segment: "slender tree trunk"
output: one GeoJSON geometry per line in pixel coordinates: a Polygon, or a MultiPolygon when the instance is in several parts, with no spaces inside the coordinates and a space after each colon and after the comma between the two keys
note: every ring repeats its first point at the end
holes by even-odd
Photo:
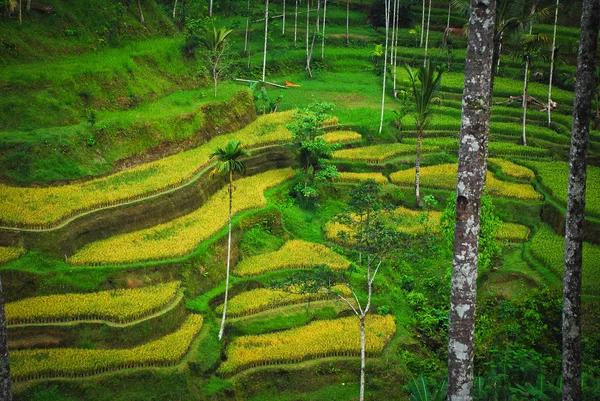
{"type": "Polygon", "coordinates": [[[396,3],[397,10],[396,11],[396,35],[393,46],[394,46],[394,59],[393,82],[393,93],[394,97],[397,97],[396,85],[397,75],[397,69],[398,47],[398,41],[399,19],[399,7],[400,3],[398,0],[396,3]]]}
{"type": "Polygon", "coordinates": [[[526,57],[525,71],[523,91],[522,108],[523,108],[522,127],[522,145],[527,147],[526,131],[527,109],[528,86],[529,82],[529,67],[530,61],[529,57],[530,56],[526,57]]]}
{"type": "Polygon", "coordinates": [[[420,163],[421,155],[422,133],[422,126],[419,126],[417,130],[417,143],[416,154],[415,177],[415,188],[416,204],[418,208],[422,208],[422,204],[420,194],[420,163]]]}
{"type": "Polygon", "coordinates": [[[381,109],[381,113],[379,131],[377,132],[381,133],[383,128],[383,124],[385,104],[385,97],[387,74],[387,67],[388,45],[389,28],[390,10],[390,4],[391,0],[384,0],[385,12],[386,36],[385,43],[384,56],[384,60],[383,67],[384,65],[383,78],[383,83],[381,109]]]}
{"type": "Polygon", "coordinates": [[[210,0],[209,5],[209,16],[212,17],[213,15],[213,0],[210,0]]]}
{"type": "Polygon", "coordinates": [[[28,12],[30,11],[31,7],[31,0],[27,0],[27,5],[26,7],[28,8],[26,8],[28,12]]]}
{"type": "Polygon", "coordinates": [[[175,0],[173,9],[172,18],[174,20],[176,16],[176,12],[178,0],[175,0]]]}
{"type": "Polygon", "coordinates": [[[349,11],[350,7],[349,6],[350,2],[351,1],[347,0],[346,5],[346,46],[349,46],[349,11]]]}
{"type": "Polygon", "coordinates": [[[285,30],[286,14],[286,0],[283,0],[283,4],[282,29],[282,36],[286,35],[285,34],[285,30]]]}
{"type": "Polygon", "coordinates": [[[227,259],[226,282],[225,295],[223,307],[223,312],[221,325],[218,338],[220,341],[223,337],[225,326],[227,308],[228,294],[229,283],[230,273],[231,251],[231,243],[232,221],[232,199],[233,183],[232,185],[233,177],[233,173],[230,169],[229,176],[229,209],[228,232],[228,244],[227,259]]]}
{"type": "Polygon", "coordinates": [[[421,29],[420,42],[420,46],[418,47],[423,47],[424,32],[425,24],[425,14],[426,4],[425,0],[423,0],[422,9],[422,18],[421,29]]]}
{"type": "Polygon", "coordinates": [[[268,18],[269,4],[269,0],[265,0],[265,29],[264,42],[263,63],[262,75],[262,79],[263,83],[265,81],[266,73],[266,66],[267,50],[268,28],[268,18]]]}
{"type": "Polygon", "coordinates": [[[395,69],[396,63],[395,54],[394,49],[395,51],[395,46],[397,26],[397,0],[393,0],[392,29],[392,35],[390,57],[390,63],[392,75],[393,87],[392,93],[393,93],[395,97],[396,86],[396,67],[395,69]]]}
{"type": "Polygon", "coordinates": [[[365,383],[365,371],[366,359],[365,350],[366,346],[365,341],[365,320],[366,316],[364,313],[360,318],[360,322],[361,344],[361,364],[360,387],[360,395],[359,400],[364,401],[365,383]]]}
{"type": "Polygon", "coordinates": [[[12,401],[12,382],[10,374],[10,368],[7,341],[7,325],[4,304],[4,299],[1,278],[0,279],[0,400],[12,401]]]}
{"type": "Polygon", "coordinates": [[[595,68],[598,33],[600,22],[600,0],[584,0],[582,7],[581,30],[578,58],[578,64],[573,113],[573,121],[570,152],[570,162],[565,237],[563,295],[563,320],[562,325],[563,347],[563,401],[578,401],[582,399],[581,384],[582,375],[581,364],[581,299],[583,230],[585,217],[586,179],[586,162],[592,99],[595,80],[595,68]]]}
{"type": "Polygon", "coordinates": [[[429,0],[428,14],[427,23],[426,39],[425,43],[424,58],[424,66],[426,65],[428,49],[429,37],[430,24],[431,10],[431,0],[429,0]]]}
{"type": "Polygon", "coordinates": [[[490,92],[493,60],[496,4],[495,0],[483,1],[472,0],[471,5],[468,32],[468,44],[466,57],[459,155],[456,207],[456,218],[449,327],[448,370],[448,401],[471,401],[473,385],[474,317],[475,313],[481,197],[481,193],[484,185],[487,160],[486,150],[489,132],[489,120],[491,108],[490,92]]]}
{"type": "Polygon", "coordinates": [[[306,16],[306,48],[307,66],[307,70],[309,63],[308,59],[309,51],[309,39],[310,19],[310,0],[306,0],[307,7],[306,16]]]}
{"type": "Polygon", "coordinates": [[[249,30],[250,10],[250,0],[248,0],[247,5],[247,15],[245,33],[244,52],[245,53],[247,52],[248,46],[249,30]]]}
{"type": "Polygon", "coordinates": [[[324,11],[323,20],[322,39],[322,59],[324,58],[325,40],[326,21],[327,7],[327,0],[324,0],[324,11]]]}
{"type": "Polygon", "coordinates": [[[22,22],[22,0],[19,0],[19,23],[21,26],[22,22]]]}
{"type": "Polygon", "coordinates": [[[310,65],[312,58],[315,43],[317,35],[320,31],[320,0],[317,0],[316,21],[315,30],[313,33],[312,41],[311,43],[310,50],[307,57],[307,65],[306,67],[308,71],[309,77],[311,78],[313,77],[310,65]]]}
{"type": "Polygon", "coordinates": [[[141,0],[137,0],[137,3],[140,16],[140,22],[143,24],[145,24],[145,21],[141,4],[141,0]]]}
{"type": "Polygon", "coordinates": [[[296,0],[295,3],[294,25],[294,48],[298,47],[297,46],[297,31],[298,13],[298,0],[296,0]]]}
{"type": "Polygon", "coordinates": [[[449,29],[450,25],[451,8],[451,3],[449,3],[448,9],[447,24],[446,29],[449,29]]]}
{"type": "Polygon", "coordinates": [[[554,61],[556,46],[556,39],[557,25],[559,5],[560,0],[556,0],[556,6],[554,22],[553,33],[553,37],[551,55],[551,60],[549,81],[548,92],[548,105],[547,109],[548,123],[549,127],[551,123],[551,110],[552,102],[551,98],[552,90],[552,85],[554,69],[554,61]]]}

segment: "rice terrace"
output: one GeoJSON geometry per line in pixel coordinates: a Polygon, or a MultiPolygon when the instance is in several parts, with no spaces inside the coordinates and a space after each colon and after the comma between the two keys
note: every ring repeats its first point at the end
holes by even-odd
{"type": "Polygon", "coordinates": [[[600,401],[600,64],[597,55],[600,0],[1,0],[0,40],[0,401],[174,401],[211,400],[589,401],[600,401]]]}

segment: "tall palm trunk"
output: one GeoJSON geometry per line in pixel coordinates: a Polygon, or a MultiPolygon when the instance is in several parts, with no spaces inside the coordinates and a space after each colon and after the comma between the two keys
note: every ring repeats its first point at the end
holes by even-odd
{"type": "Polygon", "coordinates": [[[387,68],[388,46],[389,29],[390,9],[390,4],[391,0],[384,0],[385,12],[386,35],[385,42],[384,56],[384,60],[383,67],[384,65],[383,78],[383,82],[381,108],[381,113],[379,131],[377,132],[381,133],[383,128],[383,124],[385,104],[386,81],[387,79],[387,68]]]}
{"type": "Polygon", "coordinates": [[[582,399],[581,382],[582,376],[581,363],[581,297],[583,228],[585,220],[586,176],[586,161],[591,113],[592,90],[594,83],[598,30],[600,23],[600,0],[584,0],[582,7],[581,30],[574,103],[573,108],[573,121],[570,152],[570,160],[564,255],[563,308],[562,336],[563,368],[563,401],[578,401],[582,399]]]}
{"type": "Polygon", "coordinates": [[[456,208],[456,224],[453,251],[452,282],[449,327],[448,370],[448,401],[472,401],[473,377],[474,327],[480,220],[481,195],[484,184],[487,161],[487,146],[491,105],[490,95],[494,47],[496,0],[490,0],[486,2],[471,3],[462,106],[462,118],[460,138],[456,208]]]}
{"type": "Polygon", "coordinates": [[[294,48],[298,47],[297,46],[297,31],[298,13],[298,0],[296,0],[295,3],[294,25],[294,48]]]}
{"type": "Polygon", "coordinates": [[[327,4],[327,0],[324,0],[324,11],[323,20],[322,39],[322,54],[321,58],[323,59],[324,58],[325,42],[325,34],[326,24],[327,4]]]}
{"type": "Polygon", "coordinates": [[[447,30],[450,26],[451,7],[451,3],[449,3],[448,9],[447,24],[446,28],[447,30]]]}
{"type": "Polygon", "coordinates": [[[350,5],[350,0],[347,0],[346,5],[346,45],[349,46],[349,10],[350,8],[349,3],[350,5]]]}
{"type": "Polygon", "coordinates": [[[223,313],[222,318],[221,325],[218,338],[221,340],[223,336],[224,332],[226,317],[227,309],[228,293],[230,273],[231,251],[231,245],[232,223],[232,210],[233,172],[231,169],[229,172],[229,209],[228,232],[228,239],[227,258],[226,281],[225,295],[223,307],[223,313]]]}
{"type": "Polygon", "coordinates": [[[360,324],[361,346],[361,364],[360,387],[360,392],[359,401],[364,401],[365,383],[365,378],[366,354],[365,350],[366,346],[365,335],[365,322],[366,316],[364,313],[360,318],[360,324]]]}
{"type": "Polygon", "coordinates": [[[1,278],[0,279],[0,400],[12,401],[12,382],[10,374],[10,368],[7,341],[7,325],[4,304],[4,299],[1,278]]]}
{"type": "Polygon", "coordinates": [[[307,65],[308,65],[309,45],[309,40],[310,20],[310,0],[306,0],[307,9],[306,12],[306,51],[307,65]]]}
{"type": "Polygon", "coordinates": [[[420,162],[421,156],[422,134],[422,126],[420,125],[417,129],[417,145],[416,152],[415,175],[415,188],[416,204],[418,208],[422,208],[422,203],[420,195],[420,162]]]}
{"type": "Polygon", "coordinates": [[[282,25],[282,36],[286,35],[285,34],[286,13],[286,0],[283,0],[282,25]]]}
{"type": "Polygon", "coordinates": [[[399,10],[400,2],[396,0],[396,36],[393,44],[394,50],[394,56],[393,79],[393,94],[395,98],[396,96],[397,69],[398,49],[398,42],[399,20],[399,10]]]}
{"type": "Polygon", "coordinates": [[[312,72],[310,65],[311,64],[314,47],[317,35],[320,31],[320,4],[321,4],[320,0],[317,0],[316,21],[315,30],[314,30],[311,44],[310,49],[307,56],[307,63],[306,68],[308,72],[310,78],[312,78],[313,77],[312,72]]]}
{"type": "Polygon", "coordinates": [[[250,0],[248,0],[247,5],[247,15],[245,33],[244,52],[245,53],[247,52],[248,46],[249,30],[250,10],[250,0]]]}
{"type": "Polygon", "coordinates": [[[426,2],[427,1],[423,0],[422,9],[422,18],[421,29],[420,42],[420,46],[418,47],[423,47],[424,32],[425,24],[425,16],[426,2]]]}
{"type": "Polygon", "coordinates": [[[427,24],[426,33],[426,37],[424,53],[424,65],[426,64],[427,60],[428,47],[429,39],[430,24],[431,14],[431,0],[429,0],[428,13],[427,24]]]}
{"type": "Polygon", "coordinates": [[[397,26],[397,17],[396,12],[397,0],[393,0],[392,29],[392,35],[390,57],[390,63],[392,75],[393,87],[392,93],[395,94],[396,88],[396,63],[395,54],[394,49],[395,51],[395,46],[397,26]]]}
{"type": "Polygon", "coordinates": [[[140,16],[140,22],[143,24],[145,24],[145,21],[141,4],[141,0],[137,0],[137,3],[140,16]]]}
{"type": "Polygon", "coordinates": [[[527,147],[526,131],[527,109],[527,105],[529,78],[529,71],[530,57],[527,55],[526,59],[523,91],[522,108],[523,108],[522,125],[522,145],[527,147]]]}
{"type": "Polygon", "coordinates": [[[209,16],[212,17],[213,15],[213,0],[210,0],[209,7],[209,16]]]}
{"type": "Polygon", "coordinates": [[[269,4],[269,0],[265,0],[265,28],[264,43],[263,60],[262,79],[263,83],[265,81],[266,73],[266,66],[267,50],[268,28],[268,20],[269,4]]]}
{"type": "Polygon", "coordinates": [[[174,21],[176,14],[176,10],[178,1],[176,0],[175,0],[173,9],[172,18],[174,21]]]}
{"type": "Polygon", "coordinates": [[[549,127],[551,123],[551,112],[552,102],[551,98],[552,90],[552,85],[554,69],[554,61],[556,46],[556,41],[557,25],[559,5],[560,0],[556,0],[556,6],[554,22],[553,33],[551,56],[550,73],[549,77],[548,94],[548,105],[547,109],[548,123],[549,127]]]}

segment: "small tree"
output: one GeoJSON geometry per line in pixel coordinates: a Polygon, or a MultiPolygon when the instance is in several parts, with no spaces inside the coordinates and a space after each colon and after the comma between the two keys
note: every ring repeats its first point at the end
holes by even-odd
{"type": "Polygon", "coordinates": [[[321,292],[325,289],[350,307],[360,322],[361,350],[360,400],[364,401],[365,384],[366,346],[365,333],[366,319],[371,309],[374,286],[374,281],[388,254],[395,248],[402,248],[407,242],[407,236],[392,228],[385,225],[382,219],[388,210],[386,206],[392,203],[385,201],[381,189],[374,180],[369,180],[351,189],[347,211],[338,217],[338,221],[346,226],[347,230],[340,232],[340,241],[345,244],[348,249],[352,249],[353,253],[357,260],[356,269],[359,273],[357,277],[353,275],[355,268],[350,268],[347,272],[337,273],[323,267],[319,267],[307,272],[298,272],[292,275],[290,279],[276,286],[287,288],[302,293],[312,293],[321,292]],[[334,285],[346,285],[351,293],[351,297],[332,290],[334,285]],[[359,284],[362,290],[358,290],[355,284],[359,284]]]}
{"type": "Polygon", "coordinates": [[[214,96],[217,97],[217,88],[218,80],[225,68],[225,63],[223,63],[223,58],[227,45],[227,37],[231,34],[232,30],[223,27],[218,29],[213,26],[212,34],[210,32],[203,41],[203,43],[206,49],[206,58],[213,81],[214,89],[214,96]]]}
{"type": "Polygon", "coordinates": [[[236,140],[230,140],[224,148],[219,148],[214,151],[210,157],[217,157],[217,164],[211,174],[213,175],[222,174],[228,174],[228,180],[229,208],[228,231],[227,266],[226,269],[226,284],[222,320],[218,338],[221,340],[223,336],[226,318],[231,257],[231,244],[232,222],[233,184],[233,174],[245,174],[246,168],[245,162],[238,159],[250,155],[247,151],[241,148],[241,142],[236,140]]]}
{"type": "Polygon", "coordinates": [[[420,176],[420,168],[421,146],[423,132],[429,121],[431,111],[430,109],[431,101],[440,85],[443,72],[441,67],[434,68],[430,60],[426,60],[425,65],[415,72],[410,66],[406,65],[406,69],[408,72],[412,88],[412,95],[415,107],[415,125],[417,133],[416,165],[415,172],[415,191],[417,206],[422,207],[419,184],[420,176]]]}
{"type": "Polygon", "coordinates": [[[294,121],[287,125],[291,132],[293,141],[291,145],[295,152],[302,176],[302,181],[296,187],[296,192],[300,194],[305,198],[315,198],[319,195],[316,186],[319,181],[327,181],[339,175],[336,166],[328,162],[337,146],[328,143],[320,137],[324,132],[322,128],[323,124],[330,116],[326,113],[336,107],[332,104],[326,103],[315,103],[305,108],[297,111],[294,121]]]}

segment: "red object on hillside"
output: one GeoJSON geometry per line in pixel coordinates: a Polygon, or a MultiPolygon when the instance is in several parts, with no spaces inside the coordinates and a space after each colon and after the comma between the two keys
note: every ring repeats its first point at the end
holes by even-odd
{"type": "Polygon", "coordinates": [[[285,82],[285,86],[288,87],[299,87],[302,85],[292,83],[292,82],[286,80],[285,82]]]}

